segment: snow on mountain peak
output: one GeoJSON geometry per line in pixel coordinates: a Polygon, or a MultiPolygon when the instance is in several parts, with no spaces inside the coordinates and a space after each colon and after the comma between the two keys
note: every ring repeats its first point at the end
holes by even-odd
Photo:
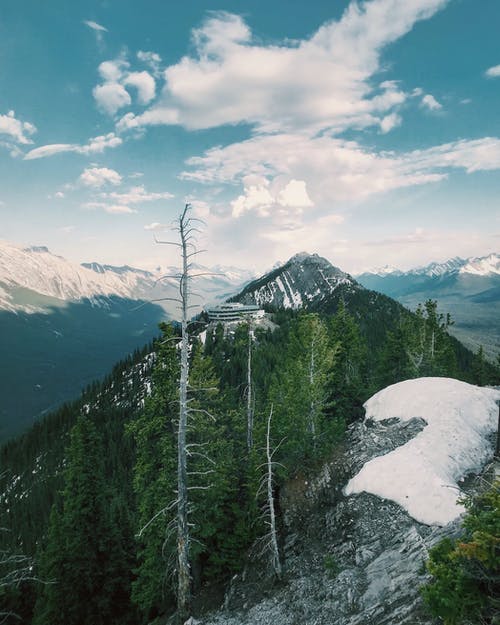
{"type": "Polygon", "coordinates": [[[5,242],[0,242],[0,281],[3,285],[3,296],[0,301],[0,308],[14,309],[19,308],[14,305],[12,296],[5,287],[10,289],[23,288],[46,296],[64,300],[72,301],[84,298],[92,299],[99,296],[117,295],[127,297],[130,292],[130,284],[127,284],[117,276],[109,275],[100,275],[89,269],[73,263],[59,256],[52,254],[45,246],[39,246],[24,248],[5,242]]]}
{"type": "Polygon", "coordinates": [[[496,401],[500,400],[500,391],[471,385],[454,379],[444,378],[419,378],[398,383],[381,390],[365,403],[366,418],[378,421],[394,418],[404,421],[419,417],[426,421],[426,426],[412,439],[388,454],[376,457],[365,464],[359,473],[350,480],[345,489],[347,495],[364,491],[397,502],[417,521],[430,525],[445,525],[459,516],[465,509],[457,503],[460,493],[457,483],[472,471],[478,473],[493,455],[491,436],[496,431],[498,411],[496,401]]]}
{"type": "Polygon", "coordinates": [[[469,258],[466,262],[460,269],[460,273],[465,274],[472,274],[477,276],[500,275],[500,254],[493,253],[487,256],[478,258],[469,258]]]}

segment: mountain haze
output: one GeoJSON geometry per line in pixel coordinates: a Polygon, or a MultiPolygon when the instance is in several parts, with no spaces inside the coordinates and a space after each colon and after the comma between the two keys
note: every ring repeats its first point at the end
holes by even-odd
{"type": "Polygon", "coordinates": [[[366,272],[357,276],[357,280],[366,287],[386,294],[413,309],[420,303],[430,298],[437,300],[442,312],[450,312],[455,322],[450,331],[467,346],[475,352],[481,344],[490,358],[494,359],[500,352],[500,254],[490,254],[486,256],[466,259],[454,258],[442,263],[432,263],[426,266],[407,271],[387,267],[366,272]]]}

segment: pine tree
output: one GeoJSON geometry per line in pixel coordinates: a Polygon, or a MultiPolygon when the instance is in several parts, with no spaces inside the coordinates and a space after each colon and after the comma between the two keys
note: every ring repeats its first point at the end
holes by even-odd
{"type": "Polygon", "coordinates": [[[81,417],[72,430],[70,442],[67,452],[64,474],[64,488],[59,506],[54,504],[50,519],[47,543],[41,554],[40,577],[48,582],[41,586],[36,606],[34,625],[104,625],[126,623],[131,616],[129,602],[130,566],[124,548],[118,520],[113,514],[117,509],[107,488],[104,469],[104,454],[102,441],[90,419],[81,417]],[[120,603],[114,603],[117,597],[121,598],[120,603]]]}

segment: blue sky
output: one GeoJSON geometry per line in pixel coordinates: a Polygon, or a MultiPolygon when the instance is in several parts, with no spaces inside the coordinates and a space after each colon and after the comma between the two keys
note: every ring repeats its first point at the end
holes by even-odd
{"type": "Polygon", "coordinates": [[[81,3],[2,0],[0,20],[0,238],[24,245],[43,244],[69,259],[151,267],[174,263],[174,250],[153,244],[188,200],[207,224],[200,245],[209,250],[202,261],[265,269],[299,251],[318,252],[350,272],[388,263],[404,268],[454,256],[484,255],[500,248],[500,47],[497,42],[500,5],[497,0],[374,0],[368,2],[288,0],[214,3],[111,0],[81,3]]]}

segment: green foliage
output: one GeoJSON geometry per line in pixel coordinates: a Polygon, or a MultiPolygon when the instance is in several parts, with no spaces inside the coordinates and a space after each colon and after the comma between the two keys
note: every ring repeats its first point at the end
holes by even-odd
{"type": "Polygon", "coordinates": [[[100,625],[130,622],[133,616],[128,599],[130,592],[130,563],[125,547],[124,526],[120,517],[121,502],[114,500],[106,485],[103,447],[102,440],[90,419],[81,417],[72,430],[64,476],[64,487],[60,503],[53,506],[50,518],[47,542],[40,555],[40,577],[45,583],[40,586],[35,610],[34,625],[100,625]]]}
{"type": "Polygon", "coordinates": [[[443,619],[444,625],[465,625],[469,623],[498,623],[500,617],[500,482],[498,479],[490,489],[478,497],[465,500],[467,512],[463,522],[464,534],[458,540],[444,539],[431,551],[427,567],[434,579],[422,589],[423,597],[432,614],[443,619]]]}
{"type": "Polygon", "coordinates": [[[330,578],[331,579],[335,579],[340,571],[340,567],[335,557],[330,554],[326,554],[324,558],[323,563],[325,570],[330,578]]]}

